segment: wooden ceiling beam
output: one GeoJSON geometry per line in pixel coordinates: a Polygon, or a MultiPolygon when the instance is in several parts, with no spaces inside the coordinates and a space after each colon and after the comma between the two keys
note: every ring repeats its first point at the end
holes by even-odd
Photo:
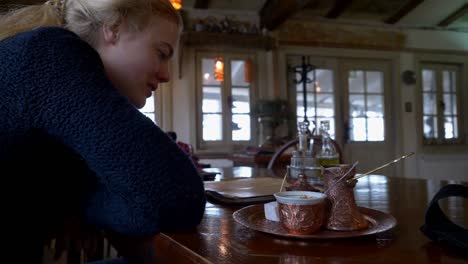
{"type": "Polygon", "coordinates": [[[207,9],[209,5],[210,1],[211,0],[196,0],[194,6],[194,8],[205,9],[207,9]]]}
{"type": "Polygon", "coordinates": [[[438,26],[445,27],[449,26],[451,24],[461,17],[468,13],[468,3],[467,3],[456,11],[441,21],[438,25],[438,26]]]}
{"type": "Polygon", "coordinates": [[[401,19],[414,9],[424,1],[425,0],[409,0],[406,4],[401,7],[398,11],[388,18],[384,20],[385,23],[390,24],[394,24],[401,20],[401,19]]]}
{"type": "Polygon", "coordinates": [[[352,0],[335,0],[335,4],[325,17],[328,18],[332,19],[337,18],[347,9],[352,2],[352,0]]]}
{"type": "Polygon", "coordinates": [[[267,0],[259,12],[260,20],[260,26],[261,28],[265,27],[269,30],[274,30],[286,20],[303,8],[312,0],[267,0]]]}
{"type": "Polygon", "coordinates": [[[42,4],[46,1],[43,0],[2,0],[0,3],[0,5],[27,5],[42,4]]]}

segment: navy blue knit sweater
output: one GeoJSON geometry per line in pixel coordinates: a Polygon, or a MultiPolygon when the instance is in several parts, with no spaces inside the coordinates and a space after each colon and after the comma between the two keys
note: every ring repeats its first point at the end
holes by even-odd
{"type": "Polygon", "coordinates": [[[73,33],[61,28],[42,28],[11,37],[0,42],[0,165],[2,186],[11,190],[14,194],[0,194],[3,212],[7,212],[8,224],[17,229],[35,233],[51,223],[59,222],[63,214],[76,210],[90,223],[101,229],[112,230],[121,234],[141,236],[154,234],[162,230],[192,228],[199,223],[203,214],[205,203],[203,184],[193,164],[184,152],[156,126],[118,93],[107,78],[98,53],[90,46],[73,33]]]}

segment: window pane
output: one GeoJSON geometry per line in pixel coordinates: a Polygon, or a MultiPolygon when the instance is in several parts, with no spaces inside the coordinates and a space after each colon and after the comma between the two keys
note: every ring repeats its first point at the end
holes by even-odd
{"type": "Polygon", "coordinates": [[[318,104],[317,107],[317,115],[320,116],[329,117],[333,117],[334,115],[334,101],[333,94],[318,94],[317,97],[318,104]]]}
{"type": "Polygon", "coordinates": [[[156,123],[155,119],[155,115],[153,111],[152,113],[150,112],[144,112],[146,113],[142,113],[149,118],[155,123],[156,123]]]}
{"type": "Polygon", "coordinates": [[[233,102],[232,107],[232,113],[250,113],[250,100],[249,93],[250,93],[248,88],[233,88],[232,91],[232,98],[233,102]]]}
{"type": "Polygon", "coordinates": [[[443,95],[444,105],[444,115],[456,115],[457,113],[456,95],[454,94],[445,94],[443,95]]]}
{"type": "Polygon", "coordinates": [[[437,114],[436,95],[435,93],[423,93],[423,114],[428,115],[435,115],[437,114]]]}
{"type": "MultiPolygon", "coordinates": [[[[300,122],[303,122],[304,119],[303,116],[297,116],[296,124],[300,122]]],[[[310,129],[313,129],[313,126],[309,125],[310,132],[311,131],[313,131],[310,129]]],[[[312,123],[310,120],[308,121],[311,123],[312,123]]]]}
{"type": "MultiPolygon", "coordinates": [[[[332,70],[322,69],[317,69],[316,72],[316,80],[317,78],[316,84],[316,88],[318,93],[323,92],[327,92],[332,93],[333,91],[333,72],[332,70]]],[[[313,79],[313,72],[309,72],[308,76],[312,81],[313,79]]],[[[309,85],[311,86],[314,84],[312,83],[309,85]]]]}
{"type": "Polygon", "coordinates": [[[445,131],[445,139],[451,139],[458,138],[458,132],[457,119],[453,117],[445,117],[444,129],[445,131]]]}
{"type": "Polygon", "coordinates": [[[142,112],[154,112],[155,110],[155,98],[153,94],[152,96],[146,99],[146,102],[144,107],[139,110],[142,112]]]}
{"type": "MultiPolygon", "coordinates": [[[[313,82],[314,78],[314,71],[309,71],[307,77],[311,82],[307,84],[306,94],[307,106],[307,117],[310,123],[311,132],[315,127],[313,123],[317,121],[321,117],[334,118],[335,114],[334,112],[335,104],[333,90],[334,92],[333,83],[333,71],[326,69],[316,69],[315,74],[316,82],[313,82]],[[314,91],[314,83],[316,88],[314,91]]],[[[296,113],[298,121],[302,122],[304,119],[303,94],[302,83],[296,85],[296,113]]]]}
{"type": "Polygon", "coordinates": [[[203,140],[210,141],[222,140],[222,119],[220,114],[203,114],[203,140]]]}
{"type": "Polygon", "coordinates": [[[367,98],[367,117],[382,117],[384,116],[384,112],[383,101],[384,100],[383,96],[371,95],[370,94],[367,98]]]}
{"type": "Polygon", "coordinates": [[[348,77],[349,91],[351,93],[363,93],[364,91],[364,72],[362,71],[349,71],[348,77]]]}
{"type": "Polygon", "coordinates": [[[219,87],[203,87],[203,91],[202,112],[205,113],[220,113],[222,110],[221,92],[221,88],[219,87]]]}
{"type": "Polygon", "coordinates": [[[383,141],[384,139],[385,132],[384,127],[384,119],[382,118],[369,118],[368,120],[368,124],[367,129],[368,127],[368,133],[367,137],[368,141],[383,141]]]}
{"type": "Polygon", "coordinates": [[[456,92],[456,73],[452,71],[443,71],[443,91],[446,92],[456,92]]]}
{"type": "Polygon", "coordinates": [[[220,85],[220,82],[215,80],[214,77],[214,58],[205,58],[203,59],[202,60],[202,78],[203,82],[201,82],[205,85],[220,85]]]}
{"type": "Polygon", "coordinates": [[[360,117],[358,116],[364,117],[365,115],[365,99],[364,95],[350,95],[349,98],[349,108],[350,106],[349,112],[352,117],[360,117]]]}
{"type": "Polygon", "coordinates": [[[246,72],[245,61],[243,60],[235,60],[231,61],[231,81],[233,86],[248,86],[249,84],[246,80],[246,72]]]}
{"type": "Polygon", "coordinates": [[[366,119],[364,118],[351,118],[350,121],[350,140],[353,141],[366,141],[366,119]]]}
{"type": "MultiPolygon", "coordinates": [[[[330,128],[329,133],[332,138],[334,138],[335,134],[335,126],[334,119],[324,118],[317,118],[317,122],[313,117],[308,117],[309,125],[309,131],[313,132],[314,129],[316,129],[318,134],[318,126],[314,124],[320,124],[320,120],[330,120],[330,128]]],[[[296,124],[300,122],[303,122],[304,120],[303,116],[298,116],[296,120],[296,124]]]]}
{"type": "MultiPolygon", "coordinates": [[[[298,107],[297,110],[296,116],[301,118],[302,120],[304,117],[304,108],[302,107],[298,107]]],[[[314,109],[308,108],[307,111],[307,115],[308,119],[312,119],[315,115],[314,113],[315,111],[314,109]]]]}
{"type": "Polygon", "coordinates": [[[232,137],[233,141],[246,141],[250,140],[251,130],[250,123],[251,125],[250,117],[249,115],[239,114],[234,114],[232,118],[232,137]]]}
{"type": "Polygon", "coordinates": [[[422,77],[423,87],[423,91],[431,92],[435,92],[436,90],[436,82],[435,71],[431,70],[424,69],[423,71],[422,69],[422,77]]]}
{"type": "Polygon", "coordinates": [[[433,138],[431,139],[437,138],[438,133],[437,132],[437,118],[434,116],[424,116],[423,127],[424,133],[424,137],[429,139],[433,138]]]}
{"type": "Polygon", "coordinates": [[[146,99],[146,102],[144,107],[138,110],[142,113],[149,118],[156,124],[155,105],[155,101],[154,92],[153,95],[150,97],[146,99]]]}
{"type": "MultiPolygon", "coordinates": [[[[320,124],[321,121],[325,121],[325,120],[329,121],[329,123],[330,127],[328,132],[329,132],[331,138],[335,138],[335,122],[334,118],[318,118],[317,123],[317,124],[320,124]]],[[[318,126],[317,128],[318,131],[318,126]]],[[[317,125],[319,126],[321,125],[317,125]]],[[[313,125],[312,126],[313,128],[313,125]]]]}
{"type": "Polygon", "coordinates": [[[367,73],[366,71],[367,85],[367,92],[370,93],[383,93],[383,72],[369,71],[367,73]]]}
{"type": "MultiPolygon", "coordinates": [[[[311,93],[307,93],[306,97],[307,103],[307,114],[308,118],[315,116],[315,110],[314,106],[315,104],[314,95],[311,93]]],[[[297,116],[302,116],[304,115],[303,98],[303,94],[301,93],[296,95],[297,110],[297,116]]]]}
{"type": "MultiPolygon", "coordinates": [[[[312,93],[313,92],[314,92],[312,83],[307,83],[306,86],[306,92],[312,93]]],[[[301,83],[296,85],[296,91],[299,95],[299,93],[302,94],[303,90],[303,84],[301,83]]]]}

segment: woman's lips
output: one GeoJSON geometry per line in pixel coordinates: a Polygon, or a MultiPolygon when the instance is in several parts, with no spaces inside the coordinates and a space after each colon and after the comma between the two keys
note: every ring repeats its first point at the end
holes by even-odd
{"type": "Polygon", "coordinates": [[[152,94],[152,92],[157,91],[155,90],[159,87],[158,86],[157,84],[153,84],[149,83],[150,84],[147,84],[148,89],[147,93],[147,97],[151,96],[152,94]]]}

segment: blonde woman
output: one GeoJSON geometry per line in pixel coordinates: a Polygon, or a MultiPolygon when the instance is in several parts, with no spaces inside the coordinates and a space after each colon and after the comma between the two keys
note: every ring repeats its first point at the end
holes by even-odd
{"type": "Polygon", "coordinates": [[[31,6],[9,12],[0,17],[0,167],[3,172],[1,185],[13,191],[13,197],[2,194],[3,224],[10,230],[1,235],[13,249],[8,253],[21,252],[17,259],[22,263],[37,263],[41,256],[43,240],[71,215],[109,234],[119,253],[134,263],[152,263],[152,237],[160,231],[194,228],[201,220],[205,204],[203,184],[188,156],[159,128],[138,111],[159,84],[169,80],[168,62],[176,48],[182,26],[180,16],[166,0],[50,0],[43,4],[31,6]]]}

